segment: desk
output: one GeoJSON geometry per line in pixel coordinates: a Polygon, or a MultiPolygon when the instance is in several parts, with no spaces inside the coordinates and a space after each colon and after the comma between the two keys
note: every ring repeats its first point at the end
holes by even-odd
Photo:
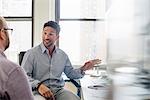
{"type": "Polygon", "coordinates": [[[149,76],[150,74],[146,72],[146,73],[142,71],[141,71],[137,73],[115,73],[114,77],[113,78],[113,100],[150,100],[150,78],[149,76]]]}
{"type": "Polygon", "coordinates": [[[83,96],[83,100],[150,100],[150,72],[142,72],[142,71],[140,72],[135,74],[129,73],[115,73],[114,77],[111,80],[107,78],[96,77],[92,77],[89,75],[85,75],[80,81],[82,88],[83,96]],[[96,89],[89,88],[89,86],[93,86],[94,85],[100,85],[101,87],[97,89],[95,88],[96,89]]]}
{"type": "Polygon", "coordinates": [[[92,77],[89,75],[85,75],[80,81],[82,89],[83,99],[86,100],[111,100],[110,97],[111,99],[111,95],[110,92],[111,94],[109,87],[110,89],[109,84],[109,80],[108,82],[107,78],[96,77],[92,77]],[[97,86],[98,84],[98,87],[91,87],[93,86],[97,86]]]}

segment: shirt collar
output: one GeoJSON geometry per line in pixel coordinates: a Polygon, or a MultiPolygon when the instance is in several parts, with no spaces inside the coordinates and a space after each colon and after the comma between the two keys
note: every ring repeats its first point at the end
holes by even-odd
{"type": "MultiPolygon", "coordinates": [[[[43,45],[45,44],[41,43],[40,46],[42,50],[42,54],[43,53],[47,51],[49,50],[43,45]]],[[[58,48],[56,45],[55,48],[54,52],[57,52],[58,48]]]]}
{"type": "Polygon", "coordinates": [[[7,57],[6,56],[3,51],[3,50],[0,49],[0,53],[3,57],[7,57]]]}

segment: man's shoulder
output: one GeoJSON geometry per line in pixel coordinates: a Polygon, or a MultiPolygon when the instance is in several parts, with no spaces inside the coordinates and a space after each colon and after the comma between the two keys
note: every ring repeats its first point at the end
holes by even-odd
{"type": "Polygon", "coordinates": [[[56,52],[57,54],[58,55],[62,57],[68,58],[68,55],[64,50],[57,48],[56,52]]]}
{"type": "Polygon", "coordinates": [[[61,54],[67,55],[65,51],[59,48],[57,48],[56,51],[57,52],[61,54]]]}
{"type": "Polygon", "coordinates": [[[37,52],[41,51],[40,45],[36,46],[26,51],[27,52],[33,54],[37,52]]]}
{"type": "Polygon", "coordinates": [[[1,64],[5,66],[9,66],[12,67],[10,66],[18,67],[19,65],[18,64],[13,62],[6,58],[2,59],[1,60],[1,64]]]}
{"type": "Polygon", "coordinates": [[[7,59],[3,59],[1,62],[0,67],[1,65],[1,69],[2,71],[7,73],[8,74],[9,74],[20,67],[19,65],[7,59]]]}

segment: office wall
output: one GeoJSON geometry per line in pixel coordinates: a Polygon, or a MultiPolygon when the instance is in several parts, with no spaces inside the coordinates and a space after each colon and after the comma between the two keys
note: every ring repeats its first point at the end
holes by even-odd
{"type": "Polygon", "coordinates": [[[33,41],[34,41],[33,45],[35,46],[39,44],[41,41],[41,37],[42,33],[41,35],[43,24],[49,20],[54,20],[55,18],[55,0],[34,0],[34,34],[33,32],[34,36],[32,37],[34,37],[33,41]]]}

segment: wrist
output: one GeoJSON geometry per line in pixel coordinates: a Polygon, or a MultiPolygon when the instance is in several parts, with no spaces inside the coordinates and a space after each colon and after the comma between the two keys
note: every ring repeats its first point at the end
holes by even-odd
{"type": "Polygon", "coordinates": [[[85,74],[85,71],[83,67],[80,68],[81,74],[85,74]]]}

